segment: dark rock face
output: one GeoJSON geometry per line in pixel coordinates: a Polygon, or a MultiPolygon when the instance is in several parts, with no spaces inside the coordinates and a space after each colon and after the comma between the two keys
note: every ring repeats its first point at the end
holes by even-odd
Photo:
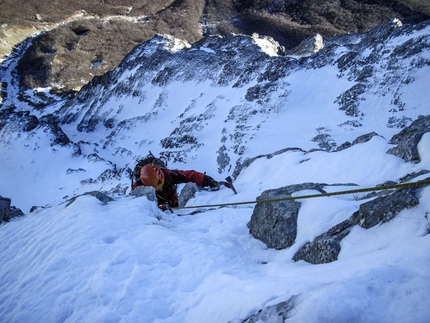
{"type": "Polygon", "coordinates": [[[296,253],[293,258],[294,261],[304,260],[305,261],[314,264],[319,264],[332,262],[338,259],[338,255],[341,250],[340,241],[349,234],[352,227],[358,223],[358,216],[352,216],[344,221],[333,227],[325,233],[316,238],[314,241],[306,244],[300,249],[296,253]]]}
{"type": "MultiPolygon", "coordinates": [[[[391,144],[396,144],[397,146],[390,149],[386,152],[404,159],[407,162],[412,162],[419,163],[421,160],[417,146],[424,134],[430,131],[430,115],[426,116],[419,116],[417,120],[413,121],[410,126],[404,128],[397,134],[392,137],[390,141],[391,144]]],[[[374,132],[360,136],[351,143],[346,141],[335,150],[338,151],[346,149],[358,143],[363,143],[369,141],[374,136],[378,136],[378,134],[374,132]]]]}
{"type": "Polygon", "coordinates": [[[417,189],[403,189],[395,191],[393,194],[387,196],[376,198],[376,199],[361,205],[357,214],[352,215],[358,217],[360,225],[364,228],[368,229],[382,222],[383,223],[388,222],[404,209],[413,207],[420,203],[416,193],[417,189]]]}
{"type": "Polygon", "coordinates": [[[155,189],[153,187],[143,186],[139,186],[130,192],[131,197],[132,196],[138,197],[145,196],[151,201],[155,201],[157,200],[156,193],[155,189]]]}
{"type": "Polygon", "coordinates": [[[33,115],[28,111],[16,111],[17,109],[13,106],[0,110],[0,130],[10,123],[14,123],[24,132],[30,132],[36,129],[41,129],[51,134],[54,137],[51,139],[52,145],[60,145],[64,146],[69,144],[71,142],[67,135],[64,133],[59,124],[59,118],[53,114],[49,114],[41,117],[40,119],[33,115]]]}
{"type": "MultiPolygon", "coordinates": [[[[377,198],[361,205],[358,211],[354,213],[351,217],[335,226],[311,242],[302,247],[294,256],[293,261],[304,260],[313,264],[319,264],[331,262],[337,260],[341,247],[340,242],[344,237],[348,235],[353,226],[360,225],[365,228],[369,228],[382,222],[383,223],[390,220],[404,209],[413,207],[419,203],[418,199],[420,188],[413,188],[411,189],[403,189],[397,190],[390,195],[377,198]]],[[[275,305],[262,308],[257,313],[242,321],[242,323],[275,322],[287,322],[295,306],[300,302],[300,298],[305,295],[295,295],[285,302],[281,302],[275,305]]]]}
{"type": "Polygon", "coordinates": [[[9,198],[5,198],[0,196],[0,223],[2,223],[4,221],[8,221],[10,218],[10,209],[11,199],[9,198]]]}
{"type": "Polygon", "coordinates": [[[274,322],[272,323],[279,322],[287,322],[287,319],[291,316],[290,312],[294,307],[297,301],[297,296],[292,296],[289,300],[279,303],[275,305],[266,307],[261,310],[257,313],[246,319],[241,323],[261,323],[265,322],[267,323],[274,322]]]}
{"type": "MultiPolygon", "coordinates": [[[[289,247],[294,244],[297,232],[297,219],[298,213],[301,203],[294,201],[284,201],[268,203],[264,202],[256,206],[252,215],[251,220],[248,224],[251,234],[256,238],[264,242],[269,248],[282,249],[289,247]]],[[[270,198],[285,197],[285,195],[271,194],[265,194],[260,195],[259,199],[270,198]]]]}
{"type": "Polygon", "coordinates": [[[315,264],[329,263],[337,260],[339,254],[341,249],[340,242],[339,240],[332,238],[316,240],[307,244],[303,247],[294,255],[293,260],[296,261],[300,260],[304,260],[310,263],[315,264]]]}
{"type": "Polygon", "coordinates": [[[421,116],[416,120],[409,126],[405,128],[397,134],[392,137],[390,141],[391,144],[396,144],[397,146],[392,148],[387,151],[387,153],[392,154],[401,158],[408,162],[420,163],[421,159],[418,150],[417,146],[421,139],[424,133],[430,132],[430,115],[425,116],[421,116]]]}
{"type": "Polygon", "coordinates": [[[303,260],[313,264],[319,264],[331,262],[337,260],[341,249],[340,241],[349,234],[353,226],[359,225],[367,229],[372,227],[380,223],[388,222],[403,210],[407,208],[411,208],[419,204],[418,192],[420,188],[416,188],[400,189],[389,195],[378,197],[371,201],[361,204],[359,210],[354,213],[351,217],[335,226],[323,234],[319,236],[312,242],[306,244],[294,255],[293,260],[296,261],[303,260]]]}
{"type": "Polygon", "coordinates": [[[22,216],[25,214],[21,211],[22,210],[14,206],[11,206],[10,209],[10,219],[21,216],[22,216]]]}
{"type": "Polygon", "coordinates": [[[69,200],[66,205],[67,206],[68,206],[74,202],[77,198],[81,196],[88,195],[92,196],[96,198],[101,202],[104,204],[106,204],[111,201],[113,201],[113,199],[105,193],[97,191],[92,191],[74,197],[69,200]]]}
{"type": "Polygon", "coordinates": [[[58,145],[56,144],[63,146],[68,144],[71,142],[67,135],[65,134],[59,125],[59,119],[58,117],[51,114],[49,115],[43,116],[39,121],[39,126],[41,127],[45,127],[54,135],[54,139],[52,141],[52,145],[58,145]]]}
{"type": "Polygon", "coordinates": [[[22,211],[14,206],[11,206],[11,199],[9,198],[0,196],[0,225],[3,221],[7,223],[11,219],[18,216],[22,216],[24,215],[22,211]]]}
{"type": "Polygon", "coordinates": [[[301,203],[293,200],[274,202],[270,200],[288,197],[295,192],[302,190],[316,190],[325,194],[321,184],[309,183],[304,184],[292,185],[277,189],[265,191],[257,198],[257,201],[262,201],[255,206],[250,222],[247,224],[251,234],[256,238],[264,242],[269,248],[282,249],[289,247],[295,242],[297,231],[297,218],[301,203]]]}
{"type": "MultiPolygon", "coordinates": [[[[380,223],[388,222],[404,209],[416,206],[420,202],[417,196],[418,188],[399,189],[388,195],[382,195],[368,202],[361,204],[359,210],[348,219],[340,223],[301,248],[294,256],[294,261],[303,260],[315,264],[331,262],[337,260],[338,255],[341,250],[340,241],[347,236],[354,225],[360,225],[364,228],[368,229],[380,223]]],[[[289,247],[295,243],[297,232],[297,220],[301,203],[294,200],[282,200],[283,198],[290,197],[292,193],[304,190],[315,190],[321,193],[325,193],[324,187],[328,184],[303,183],[265,191],[257,199],[258,203],[255,207],[248,226],[253,237],[262,241],[270,248],[281,249],[289,247]]]]}
{"type": "Polygon", "coordinates": [[[233,174],[233,178],[236,178],[244,168],[248,167],[251,163],[258,159],[263,158],[271,159],[272,158],[277,155],[279,155],[287,151],[298,151],[305,152],[305,151],[299,148],[287,148],[275,152],[271,154],[260,155],[253,158],[249,158],[245,159],[242,163],[238,164],[233,174]]]}
{"type": "Polygon", "coordinates": [[[368,142],[370,140],[375,136],[378,136],[378,134],[374,132],[367,134],[357,137],[352,143],[352,145],[368,142]]]}
{"type": "Polygon", "coordinates": [[[400,182],[407,182],[411,181],[417,177],[423,175],[430,173],[430,171],[425,169],[420,170],[420,171],[405,175],[404,177],[400,178],[400,182]]]}
{"type": "Polygon", "coordinates": [[[181,207],[185,206],[188,201],[193,198],[198,191],[199,191],[198,187],[195,183],[191,182],[188,183],[187,182],[179,194],[178,199],[178,203],[179,207],[181,207]]]}
{"type": "MultiPolygon", "coordinates": [[[[91,132],[102,130],[108,134],[99,149],[108,148],[128,158],[137,153],[122,146],[121,139],[128,130],[143,127],[169,107],[169,87],[172,83],[203,82],[215,87],[225,86],[233,91],[240,90],[243,100],[234,103],[222,116],[228,126],[216,125],[223,129],[216,149],[219,172],[232,172],[234,177],[255,158],[269,158],[272,154],[254,157],[247,154],[247,145],[262,128],[264,121],[256,121],[252,126],[247,122],[262,116],[271,118],[282,110],[289,95],[289,84],[284,77],[298,71],[309,70],[329,65],[337,67],[338,76],[355,84],[366,84],[355,88],[358,92],[346,90],[338,97],[340,106],[354,96],[353,102],[357,104],[357,113],[350,116],[360,115],[360,101],[370,93],[382,91],[382,95],[388,95],[397,108],[401,110],[400,89],[405,82],[413,82],[413,72],[419,64],[429,64],[425,54],[430,42],[430,36],[421,32],[412,41],[395,41],[398,46],[393,50],[388,44],[393,37],[415,34],[419,28],[428,28],[428,23],[400,27],[399,23],[389,22],[366,34],[335,37],[329,40],[323,49],[309,57],[268,56],[258,44],[262,39],[245,36],[207,37],[191,46],[184,41],[163,36],[157,36],[145,43],[135,47],[115,70],[93,79],[74,97],[64,101],[53,109],[37,108],[35,115],[31,114],[35,110],[20,111],[12,105],[11,94],[3,103],[5,108],[0,111],[0,129],[7,127],[19,133],[23,130],[48,136],[53,145],[67,145],[74,150],[74,156],[86,153],[85,145],[91,146],[87,160],[100,160],[105,154],[96,152],[99,142],[73,143],[74,131],[91,132]],[[131,104],[146,104],[151,94],[155,96],[142,115],[127,116],[125,103],[130,99],[131,104]],[[407,58],[413,57],[413,69],[408,62],[399,66],[398,57],[407,58]],[[374,77],[387,67],[390,73],[382,74],[383,81],[374,77]],[[147,88],[149,84],[157,89],[156,95],[147,88]],[[119,103],[109,107],[112,97],[119,103]],[[408,80],[402,78],[403,73],[411,76],[408,80]],[[358,94],[364,88],[366,95],[358,94]],[[63,129],[70,131],[66,135],[63,129]]],[[[139,145],[158,143],[165,151],[160,152],[171,162],[184,162],[206,144],[201,138],[206,125],[215,119],[224,99],[221,95],[208,101],[194,114],[187,113],[198,105],[199,92],[178,107],[178,121],[172,129],[155,139],[138,138],[139,145]]],[[[323,150],[330,151],[338,145],[331,136],[329,127],[320,127],[315,139],[323,150]]],[[[297,214],[297,206],[290,202],[290,214],[274,215],[274,221],[281,221],[283,226],[289,228],[297,214]]],[[[286,241],[279,236],[270,243],[274,248],[285,248],[295,240],[294,228],[286,241]]],[[[99,178],[84,180],[82,184],[108,180],[118,176],[119,172],[106,170],[99,178]]],[[[371,133],[346,144],[342,148],[371,139],[376,133],[371,133]]],[[[76,29],[79,38],[87,35],[85,29],[76,29]]],[[[347,119],[351,126],[360,126],[358,119],[351,120],[347,119]]],[[[13,89],[13,81],[1,88],[13,89]]],[[[5,79],[16,74],[8,69],[5,79]]],[[[255,235],[259,237],[258,229],[253,228],[255,235]]],[[[5,72],[0,68],[1,77],[5,72]]]]}
{"type": "MultiPolygon", "coordinates": [[[[70,142],[72,135],[61,130],[73,124],[79,132],[92,132],[104,129],[108,133],[102,146],[116,149],[126,156],[135,153],[121,146],[121,138],[128,129],[145,127],[145,123],[157,118],[169,107],[172,93],[168,86],[175,82],[204,82],[216,87],[224,86],[239,92],[243,99],[222,116],[227,124],[234,124],[234,128],[224,128],[217,150],[218,172],[231,172],[234,179],[250,160],[250,156],[246,156],[247,144],[264,126],[264,120],[249,126],[248,121],[266,115],[271,118],[285,108],[285,101],[289,94],[288,85],[285,81],[285,76],[303,70],[319,68],[329,65],[338,67],[339,78],[347,79],[356,85],[339,94],[337,102],[347,115],[347,120],[339,126],[361,127],[361,103],[368,93],[381,90],[383,95],[391,96],[396,109],[400,109],[402,104],[399,97],[401,90],[393,94],[393,88],[402,89],[400,74],[414,75],[408,64],[399,66],[398,59],[387,46],[390,39],[397,36],[415,32],[418,28],[424,28],[428,25],[406,26],[390,21],[366,34],[341,36],[325,40],[324,48],[308,57],[268,56],[257,43],[263,39],[241,35],[224,37],[213,36],[204,38],[193,44],[170,37],[157,35],[147,42],[134,48],[115,69],[101,76],[96,76],[73,97],[64,100],[57,110],[50,112],[56,117],[23,112],[19,122],[26,131],[42,129],[51,136],[53,145],[75,145],[75,156],[82,152],[77,144],[70,142]],[[152,84],[158,93],[142,115],[136,115],[130,118],[123,116],[129,108],[121,101],[139,104],[147,102],[151,94],[147,89],[148,84],[152,84]],[[106,107],[114,96],[119,104],[108,111],[106,107]],[[381,80],[377,76],[387,65],[393,73],[384,73],[381,80]],[[349,105],[355,105],[357,111],[349,113],[349,105]],[[348,49],[339,53],[339,46],[348,49]]],[[[166,157],[172,162],[185,162],[192,153],[200,150],[205,144],[200,138],[206,127],[218,114],[220,105],[225,98],[220,96],[205,103],[204,109],[193,115],[188,112],[198,107],[199,96],[197,92],[195,97],[191,97],[178,110],[180,122],[168,133],[157,139],[166,157]]],[[[332,136],[330,127],[318,127],[312,141],[317,142],[320,148],[327,151],[346,148],[353,144],[346,143],[337,148],[338,144],[332,136]]],[[[430,37],[418,36],[413,45],[414,51],[408,51],[407,46],[399,45],[395,52],[402,57],[423,52],[430,42],[430,37]]],[[[409,121],[393,114],[392,126],[405,126],[409,121]]],[[[87,37],[83,29],[78,29],[78,37],[87,37]]],[[[276,50],[282,54],[280,46],[268,41],[276,50]]],[[[425,61],[425,54],[416,56],[417,61],[425,61]]],[[[12,102],[10,94],[3,104],[7,106],[12,102]]],[[[44,107],[38,107],[39,111],[43,112],[44,107]]],[[[13,88],[10,83],[6,90],[13,88]]]]}
{"type": "Polygon", "coordinates": [[[354,117],[358,117],[360,114],[359,106],[360,98],[361,94],[365,93],[366,85],[361,83],[358,83],[338,97],[336,101],[340,106],[339,110],[344,111],[347,116],[354,117]]]}
{"type": "Polygon", "coordinates": [[[22,131],[28,132],[34,129],[39,125],[39,121],[37,117],[33,115],[31,115],[29,111],[16,111],[16,106],[11,106],[0,110],[0,130],[8,124],[12,122],[18,124],[22,131]]]}
{"type": "Polygon", "coordinates": [[[356,138],[352,143],[348,142],[346,142],[339,146],[336,150],[336,151],[340,151],[351,147],[352,146],[360,143],[364,143],[370,140],[375,136],[379,136],[377,133],[373,132],[372,133],[366,134],[363,135],[356,138]]]}

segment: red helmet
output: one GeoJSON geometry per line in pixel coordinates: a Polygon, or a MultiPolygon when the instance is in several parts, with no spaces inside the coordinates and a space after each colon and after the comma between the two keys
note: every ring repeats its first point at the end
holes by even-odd
{"type": "Polygon", "coordinates": [[[164,174],[161,169],[157,166],[153,164],[148,164],[141,168],[140,175],[140,177],[142,181],[145,186],[151,186],[155,188],[157,190],[161,189],[164,184],[165,180],[164,179],[164,174]]]}

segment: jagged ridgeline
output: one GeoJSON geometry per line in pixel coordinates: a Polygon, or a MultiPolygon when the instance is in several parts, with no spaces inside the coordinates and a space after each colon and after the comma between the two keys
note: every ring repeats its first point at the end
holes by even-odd
{"type": "Polygon", "coordinates": [[[200,322],[202,317],[217,322],[266,322],[293,319],[324,323],[342,317],[346,321],[422,321],[430,315],[427,303],[430,257],[429,246],[430,117],[428,107],[430,24],[405,25],[394,19],[367,33],[324,39],[318,35],[293,50],[285,52],[273,39],[257,36],[208,37],[193,45],[170,36],[158,36],[132,50],[117,68],[93,80],[74,96],[59,98],[46,89],[24,90],[20,87],[16,65],[21,53],[17,51],[1,68],[2,92],[0,123],[0,221],[11,221],[0,228],[6,247],[2,249],[2,271],[0,275],[5,301],[0,303],[0,321],[74,321],[88,316],[99,322],[111,320],[182,322],[200,322]],[[181,208],[164,212],[158,206],[155,189],[142,186],[130,193],[130,170],[150,152],[166,161],[169,168],[192,169],[205,172],[218,180],[232,176],[238,194],[222,188],[213,193],[194,186],[178,198],[181,208]],[[11,203],[27,211],[23,219],[10,219],[24,214],[11,203]]]}
{"type": "MultiPolygon", "coordinates": [[[[271,130],[273,136],[291,136],[287,129],[296,129],[294,120],[287,119],[291,109],[315,109],[331,111],[338,110],[337,119],[326,125],[310,128],[304,125],[301,131],[308,132],[304,149],[318,148],[328,151],[336,149],[342,142],[336,142],[336,133],[355,132],[351,137],[351,141],[360,134],[372,131],[368,116],[378,109],[378,121],[386,126],[388,136],[409,124],[417,117],[408,101],[407,88],[414,82],[424,82],[419,76],[429,63],[424,50],[429,46],[428,25],[424,24],[413,26],[402,26],[398,20],[384,24],[367,34],[338,37],[326,40],[317,47],[312,45],[303,51],[282,53],[276,42],[267,38],[242,36],[221,37],[209,37],[191,46],[187,42],[159,36],[133,50],[114,71],[95,78],[72,99],[55,112],[63,125],[74,125],[79,132],[105,132],[104,148],[108,148],[123,156],[134,157],[144,147],[155,147],[173,162],[184,162],[198,157],[199,147],[211,145],[212,154],[208,159],[211,167],[221,172],[232,171],[248,157],[254,146],[261,146],[265,139],[258,136],[271,130]],[[297,75],[305,74],[306,82],[297,83],[297,75]],[[127,139],[132,145],[123,145],[127,139]]],[[[279,149],[298,144],[287,138],[279,149]]]]}

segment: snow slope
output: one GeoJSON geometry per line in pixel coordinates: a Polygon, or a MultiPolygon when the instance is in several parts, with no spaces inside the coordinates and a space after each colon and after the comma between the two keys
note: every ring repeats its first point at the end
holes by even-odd
{"type": "MultiPolygon", "coordinates": [[[[367,230],[357,227],[344,239],[338,261],[322,265],[311,265],[304,262],[293,262],[291,258],[300,246],[352,214],[360,203],[352,196],[329,197],[302,201],[296,244],[285,250],[271,250],[250,235],[246,226],[254,206],[208,208],[197,214],[180,216],[194,210],[176,210],[177,214],[163,213],[145,198],[122,197],[105,204],[91,196],[81,196],[69,205],[63,204],[34,212],[2,226],[0,232],[2,242],[7,247],[0,251],[2,262],[0,304],[0,317],[3,322],[240,322],[264,307],[287,300],[294,295],[298,295],[289,322],[427,322],[430,313],[427,300],[430,290],[430,236],[424,214],[430,210],[430,187],[423,189],[419,206],[402,212],[390,222],[367,230]]],[[[337,175],[329,173],[325,176],[333,182],[342,182],[347,172],[354,181],[366,183],[368,174],[351,167],[351,159],[360,159],[363,154],[384,149],[383,139],[375,138],[349,153],[348,159],[343,152],[321,155],[319,151],[310,155],[315,162],[299,163],[301,153],[292,153],[284,162],[289,166],[283,170],[291,175],[297,171],[304,174],[319,173],[320,163],[337,163],[337,175]]],[[[272,178],[261,178],[259,166],[248,168],[237,182],[239,193],[236,197],[227,189],[216,192],[202,192],[188,204],[211,203],[253,199],[256,191],[270,185],[272,178]],[[255,178],[259,178],[259,187],[255,187],[255,178]]],[[[370,162],[386,164],[385,172],[380,177],[395,177],[404,171],[430,167],[428,149],[420,165],[410,165],[392,156],[377,153],[370,162]]],[[[279,168],[280,159],[272,158],[264,162],[268,171],[279,168]]],[[[421,144],[426,146],[430,136],[426,135],[421,144]]]]}
{"type": "MultiPolygon", "coordinates": [[[[9,86],[2,108],[15,107],[0,129],[0,179],[0,193],[11,198],[14,204],[26,212],[33,206],[55,205],[75,195],[96,189],[121,195],[129,186],[128,172],[137,159],[151,151],[169,158],[169,167],[200,170],[221,179],[230,174],[239,175],[239,168],[247,159],[287,148],[297,147],[304,150],[321,149],[331,152],[347,141],[351,142],[361,135],[374,131],[388,140],[420,115],[428,115],[427,90],[430,72],[429,64],[430,28],[427,24],[414,27],[400,27],[398,21],[384,25],[368,34],[328,40],[325,48],[316,55],[299,60],[280,56],[270,56],[264,53],[253,38],[237,36],[224,39],[213,37],[189,47],[174,39],[157,37],[151,41],[135,48],[114,71],[92,81],[75,97],[32,108],[30,101],[43,102],[42,97],[50,94],[45,92],[18,94],[13,69],[16,63],[9,63],[3,75],[9,86]],[[58,117],[58,125],[71,142],[66,145],[55,144],[59,133],[52,130],[53,125],[41,125],[29,131],[22,130],[29,118],[25,113],[41,120],[50,116],[58,117]],[[17,178],[25,179],[25,186],[17,178]]],[[[292,183],[287,181],[277,186],[292,183]]]]}
{"type": "MultiPolygon", "coordinates": [[[[241,322],[261,309],[294,298],[294,305],[287,322],[428,322],[430,285],[430,225],[424,216],[430,209],[430,187],[422,188],[419,205],[403,211],[391,221],[366,230],[357,226],[343,241],[338,260],[329,264],[315,265],[291,260],[295,252],[307,242],[352,215],[362,202],[356,196],[344,195],[303,200],[299,213],[297,239],[294,245],[284,250],[271,250],[250,235],[247,226],[253,211],[253,204],[218,208],[184,209],[164,213],[144,197],[134,198],[124,193],[129,185],[126,169],[134,165],[134,159],[148,152],[172,154],[169,166],[201,170],[221,180],[247,159],[289,148],[298,147],[273,156],[258,158],[238,173],[235,182],[238,194],[224,188],[217,192],[200,191],[187,206],[247,201],[254,201],[263,190],[304,182],[357,184],[359,188],[373,186],[430,168],[430,135],[425,133],[419,144],[421,163],[410,163],[387,153],[390,138],[420,115],[428,115],[427,90],[430,79],[429,50],[430,26],[386,37],[383,42],[357,46],[366,39],[365,35],[355,37],[356,42],[326,47],[327,52],[302,61],[288,61],[261,53],[247,57],[259,48],[242,37],[232,39],[230,43],[201,43],[187,51],[159,52],[167,41],[156,38],[154,42],[135,49],[119,68],[103,78],[95,80],[75,98],[38,108],[9,95],[3,102],[2,113],[13,104],[16,109],[0,127],[0,195],[12,198],[12,203],[27,214],[0,226],[0,238],[4,247],[0,251],[0,322],[20,323],[53,322],[215,322],[241,322]],[[194,55],[199,63],[236,55],[229,46],[243,44],[242,59],[226,84],[217,83],[229,62],[212,70],[198,69],[188,55],[194,55]],[[59,116],[61,128],[71,141],[68,145],[54,144],[57,134],[46,124],[24,132],[25,110],[40,119],[49,114],[59,116]],[[367,142],[336,152],[335,147],[373,130],[379,134],[367,142]],[[285,74],[273,82],[257,80],[279,60],[285,74]],[[71,202],[70,198],[92,190],[106,192],[115,199],[105,204],[90,195],[84,195],[71,202]],[[184,135],[193,136],[197,141],[169,149],[161,144],[164,138],[176,145],[184,135]],[[154,69],[138,70],[152,53],[161,61],[154,69]],[[359,112],[357,117],[340,109],[350,96],[359,112]],[[230,161],[221,165],[218,159],[222,145],[230,161]],[[176,67],[180,71],[162,79],[163,71],[176,67]],[[249,75],[240,74],[248,63],[253,67],[249,75]],[[365,92],[350,91],[356,85],[365,86],[365,92]],[[184,69],[177,61],[188,62],[192,69],[184,69]],[[246,85],[233,87],[238,80],[248,80],[246,85]],[[401,48],[417,49],[405,54],[401,48]],[[28,212],[33,205],[40,206],[33,212],[28,212]],[[257,61],[264,56],[268,61],[257,61]]],[[[280,322],[277,317],[268,317],[259,322],[280,322]]],[[[2,73],[12,85],[14,73],[2,73]]]]}

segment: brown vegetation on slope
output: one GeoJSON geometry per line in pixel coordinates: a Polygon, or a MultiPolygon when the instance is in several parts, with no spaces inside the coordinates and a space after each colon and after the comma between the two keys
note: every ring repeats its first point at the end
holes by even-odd
{"type": "Polygon", "coordinates": [[[415,23],[430,18],[430,1],[408,0],[391,1],[387,0],[193,0],[55,0],[48,2],[37,0],[0,0],[0,47],[11,33],[28,28],[29,32],[36,30],[47,30],[35,39],[19,66],[22,86],[29,88],[40,86],[51,86],[59,92],[65,92],[78,88],[89,81],[93,76],[102,74],[118,65],[124,56],[135,46],[150,39],[156,34],[169,34],[193,43],[205,36],[215,34],[225,35],[231,33],[251,34],[255,32],[272,37],[288,49],[297,45],[304,39],[319,33],[324,37],[345,33],[354,33],[367,31],[384,21],[398,18],[404,23],[415,23]],[[67,20],[66,24],[56,25],[67,20]]]}

